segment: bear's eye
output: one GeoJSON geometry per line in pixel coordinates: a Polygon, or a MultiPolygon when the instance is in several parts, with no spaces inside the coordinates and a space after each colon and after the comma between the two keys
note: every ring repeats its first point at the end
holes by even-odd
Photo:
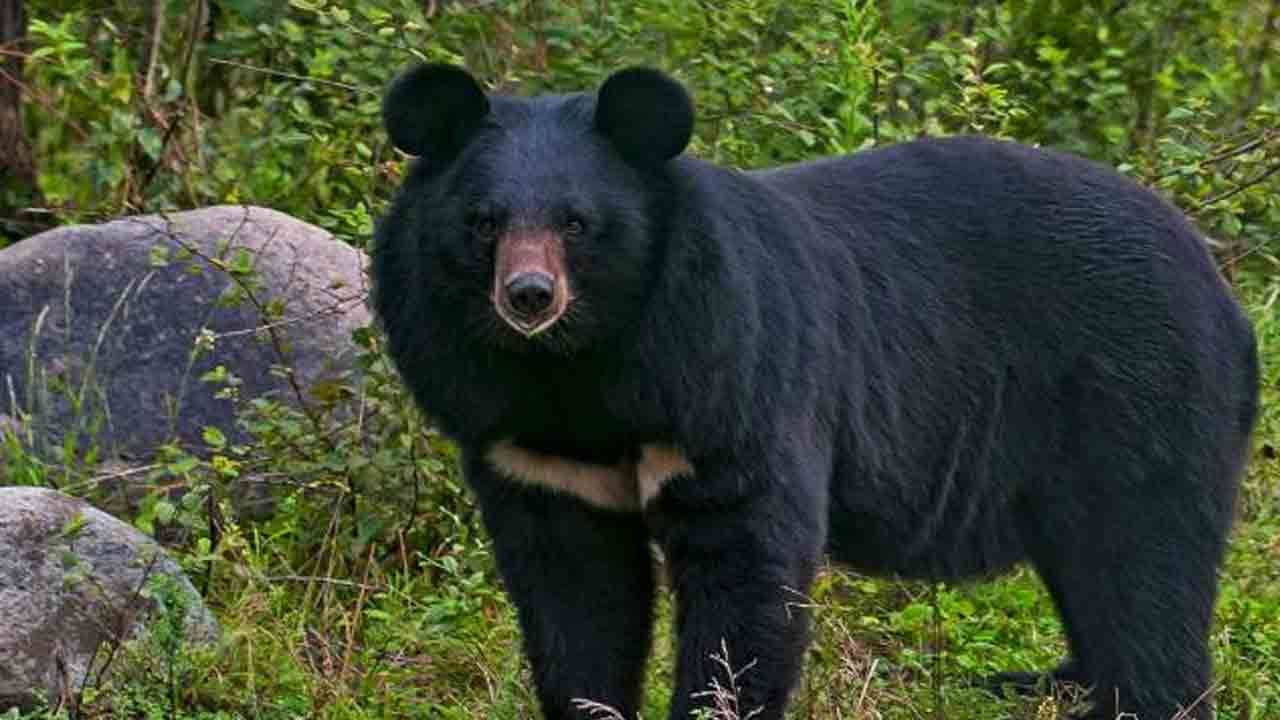
{"type": "Polygon", "coordinates": [[[497,232],[497,221],[492,215],[484,214],[475,214],[469,218],[467,223],[474,235],[481,238],[491,238],[495,236],[497,232]]]}
{"type": "Polygon", "coordinates": [[[571,216],[566,221],[564,225],[563,232],[566,237],[571,239],[581,237],[585,232],[586,228],[585,221],[576,216],[571,216]]]}

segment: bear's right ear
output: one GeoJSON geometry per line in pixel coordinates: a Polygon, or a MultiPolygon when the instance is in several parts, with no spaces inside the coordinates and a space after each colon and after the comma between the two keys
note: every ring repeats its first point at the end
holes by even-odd
{"type": "Polygon", "coordinates": [[[489,111],[489,102],[484,92],[474,78],[462,68],[444,64],[421,64],[404,71],[391,83],[384,96],[382,107],[383,121],[394,146],[408,154],[424,157],[433,162],[448,161],[459,151],[489,111]]]}

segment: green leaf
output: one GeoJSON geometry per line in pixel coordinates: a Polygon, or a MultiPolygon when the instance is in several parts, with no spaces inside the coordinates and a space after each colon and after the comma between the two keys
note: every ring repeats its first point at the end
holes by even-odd
{"type": "Polygon", "coordinates": [[[249,275],[253,273],[254,260],[252,252],[248,248],[237,247],[232,255],[231,261],[228,265],[228,271],[234,275],[241,276],[249,275]]]}
{"type": "Polygon", "coordinates": [[[222,431],[215,427],[207,426],[203,429],[202,436],[206,444],[212,449],[219,450],[225,447],[227,440],[222,431]]]}
{"type": "Polygon", "coordinates": [[[190,456],[185,456],[168,465],[168,470],[175,475],[184,475],[190,473],[198,466],[199,462],[197,458],[190,456]]]}
{"type": "Polygon", "coordinates": [[[166,246],[157,244],[152,246],[149,253],[149,266],[153,268],[165,267],[169,264],[170,248],[166,246]]]}
{"type": "Polygon", "coordinates": [[[59,535],[64,539],[73,539],[77,537],[88,522],[82,513],[77,512],[64,524],[59,535]]]}

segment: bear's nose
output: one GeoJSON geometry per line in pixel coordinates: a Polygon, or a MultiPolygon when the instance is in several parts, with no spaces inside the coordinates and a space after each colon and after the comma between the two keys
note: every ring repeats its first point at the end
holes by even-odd
{"type": "Polygon", "coordinates": [[[506,284],[505,290],[510,308],[523,319],[532,319],[546,311],[551,305],[554,294],[554,282],[552,276],[539,272],[525,272],[517,275],[506,284]]]}

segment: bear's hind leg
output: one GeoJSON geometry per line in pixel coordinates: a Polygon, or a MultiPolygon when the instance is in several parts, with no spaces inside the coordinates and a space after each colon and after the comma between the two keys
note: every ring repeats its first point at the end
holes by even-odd
{"type": "Polygon", "coordinates": [[[1225,531],[1221,514],[1208,497],[1200,507],[1183,482],[1169,482],[1159,487],[1145,482],[1131,486],[1129,495],[1113,494],[1088,507],[1056,504],[1051,512],[1041,512],[1039,546],[1031,549],[1032,558],[1059,606],[1077,670],[1075,680],[1090,689],[1091,717],[1110,720],[1126,712],[1144,720],[1196,720],[1212,716],[1207,692],[1212,674],[1208,642],[1225,531]]]}
{"type": "Polygon", "coordinates": [[[1058,666],[1048,670],[1021,670],[998,672],[984,679],[988,691],[1001,696],[1008,690],[1023,695],[1035,695],[1050,692],[1057,686],[1064,684],[1086,686],[1086,681],[1071,646],[1073,620],[1062,601],[1069,591],[1058,576],[1060,568],[1051,541],[1041,536],[1039,530],[1041,521],[1033,513],[1023,510],[1020,515],[1031,520],[1022,527],[1023,542],[1030,558],[1053,601],[1068,641],[1069,654],[1058,666]]]}

